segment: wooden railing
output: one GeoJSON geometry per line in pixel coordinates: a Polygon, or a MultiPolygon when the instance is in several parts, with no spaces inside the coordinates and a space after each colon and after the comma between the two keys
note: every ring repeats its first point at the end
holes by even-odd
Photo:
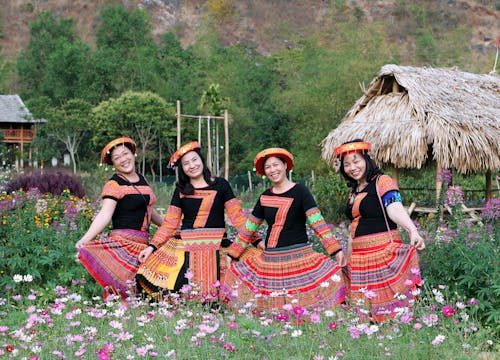
{"type": "Polygon", "coordinates": [[[3,132],[3,141],[6,143],[29,143],[32,141],[35,136],[36,132],[34,129],[4,129],[3,132]]]}

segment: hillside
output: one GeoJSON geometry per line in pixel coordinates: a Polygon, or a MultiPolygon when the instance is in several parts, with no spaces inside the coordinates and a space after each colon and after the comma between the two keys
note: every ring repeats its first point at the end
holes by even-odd
{"type": "MultiPolygon", "coordinates": [[[[257,0],[249,1],[227,0],[191,1],[173,0],[123,0],[119,1],[107,0],[90,1],[80,0],[37,0],[33,1],[19,0],[0,0],[1,52],[6,58],[12,58],[27,44],[29,37],[29,24],[41,11],[50,11],[57,17],[73,18],[80,36],[86,42],[93,43],[94,31],[99,21],[98,16],[100,7],[121,2],[127,9],[142,8],[149,13],[155,38],[168,31],[174,31],[185,46],[196,41],[207,25],[208,19],[215,25],[223,42],[228,45],[241,44],[255,49],[260,53],[266,55],[286,47],[293,47],[296,40],[309,35],[331,31],[335,22],[341,22],[346,15],[353,14],[361,21],[384,21],[395,42],[406,43],[411,47],[414,39],[405,34],[409,27],[419,26],[410,17],[410,13],[413,9],[410,1],[392,0],[381,1],[367,0],[326,1],[308,0],[297,1],[281,0],[257,0]]],[[[482,55],[493,52],[500,32],[500,13],[498,0],[466,1],[444,0],[419,1],[432,10],[433,16],[447,26],[451,27],[467,23],[472,29],[470,45],[474,52],[482,55]]]]}

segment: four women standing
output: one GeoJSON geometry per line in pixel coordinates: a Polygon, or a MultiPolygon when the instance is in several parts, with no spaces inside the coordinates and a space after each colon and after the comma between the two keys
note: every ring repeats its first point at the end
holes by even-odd
{"type": "Polygon", "coordinates": [[[136,279],[140,288],[152,296],[159,297],[169,290],[177,291],[190,282],[199,286],[203,302],[219,299],[219,285],[223,282],[226,298],[236,307],[252,303],[259,309],[280,309],[288,303],[310,308],[329,308],[344,302],[347,296],[356,309],[363,302],[367,308],[359,313],[377,322],[393,317],[395,309],[411,305],[421,283],[416,250],[426,246],[402,205],[398,187],[391,178],[383,174],[368,154],[371,145],[358,139],[335,148],[335,155],[340,157],[340,172],[352,188],[346,214],[351,220],[351,236],[347,258],[325,222],[310,191],[303,185],[291,182],[286,175],[294,166],[292,154],[280,147],[262,150],[253,160],[257,174],[265,175],[273,185],[261,194],[251,214],[245,218],[229,184],[225,179],[212,176],[196,142],[188,143],[177,150],[170,159],[170,165],[177,170],[178,181],[169,208],[161,226],[150,242],[148,230],[151,221],[159,225],[162,217],[153,209],[155,197],[143,176],[135,171],[134,159],[135,143],[129,138],[119,138],[106,145],[101,154],[103,162],[116,166],[116,174],[104,185],[102,208],[87,232],[77,244],[80,261],[105,289],[125,295],[130,282],[136,279]],[[307,223],[320,240],[327,255],[314,251],[307,235],[307,223]],[[227,239],[224,213],[238,230],[237,240],[233,243],[227,239]],[[241,257],[249,244],[257,245],[264,250],[255,255],[241,257]],[[113,229],[109,237],[91,241],[113,220],[113,229]],[[256,241],[259,227],[265,220],[268,226],[264,242],[256,241]],[[408,230],[411,245],[403,245],[397,225],[408,230]],[[344,282],[341,269],[346,265],[348,287],[344,282]],[[224,248],[230,257],[220,255],[224,248]]]}

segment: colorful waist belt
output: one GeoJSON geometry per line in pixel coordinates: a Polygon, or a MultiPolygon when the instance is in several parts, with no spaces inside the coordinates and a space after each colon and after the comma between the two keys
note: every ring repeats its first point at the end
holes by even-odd
{"type": "Polygon", "coordinates": [[[186,251],[203,250],[218,250],[221,245],[221,240],[223,239],[225,232],[225,228],[201,228],[197,229],[191,229],[181,230],[180,235],[182,240],[183,246],[186,251]]]}

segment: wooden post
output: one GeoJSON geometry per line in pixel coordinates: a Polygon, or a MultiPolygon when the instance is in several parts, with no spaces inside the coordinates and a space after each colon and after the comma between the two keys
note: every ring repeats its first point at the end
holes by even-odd
{"type": "Polygon", "coordinates": [[[180,148],[181,144],[181,107],[180,100],[177,100],[177,149],[180,148]]]}
{"type": "Polygon", "coordinates": [[[198,121],[198,142],[201,146],[201,128],[202,120],[201,116],[199,116],[198,121]]]}
{"type": "Polygon", "coordinates": [[[229,177],[229,138],[228,121],[229,123],[228,114],[228,109],[224,110],[224,123],[225,143],[225,178],[228,179],[229,177]]]}
{"type": "Polygon", "coordinates": [[[21,155],[20,164],[22,170],[24,167],[24,126],[21,126],[21,132],[20,130],[21,136],[21,142],[20,151],[21,155]]]}
{"type": "Polygon", "coordinates": [[[253,185],[251,179],[251,172],[249,171],[247,171],[248,178],[249,190],[252,191],[253,189],[253,185]]]}
{"type": "Polygon", "coordinates": [[[159,177],[161,183],[162,181],[162,153],[161,144],[161,140],[159,140],[159,177]]]}
{"type": "Polygon", "coordinates": [[[213,171],[212,165],[211,146],[211,135],[210,120],[210,116],[208,116],[207,121],[207,164],[211,171],[213,171]]]}
{"type": "Polygon", "coordinates": [[[487,170],[485,174],[486,179],[485,196],[485,200],[488,201],[491,199],[492,195],[492,183],[491,174],[491,170],[487,170]]]}
{"type": "Polygon", "coordinates": [[[220,145],[219,140],[219,126],[217,122],[215,124],[215,138],[216,146],[215,157],[216,161],[215,162],[216,168],[216,172],[217,176],[220,176],[220,162],[219,149],[220,145]]]}
{"type": "Polygon", "coordinates": [[[397,168],[396,167],[392,167],[391,170],[392,175],[392,179],[395,181],[396,185],[400,186],[398,185],[399,179],[399,173],[397,168]]]}
{"type": "Polygon", "coordinates": [[[439,163],[436,163],[436,202],[439,201],[439,198],[442,186],[442,181],[438,179],[438,174],[442,171],[441,167],[439,163]]]}
{"type": "Polygon", "coordinates": [[[397,82],[396,79],[394,79],[392,85],[392,92],[397,93],[399,92],[399,87],[397,82]]]}

